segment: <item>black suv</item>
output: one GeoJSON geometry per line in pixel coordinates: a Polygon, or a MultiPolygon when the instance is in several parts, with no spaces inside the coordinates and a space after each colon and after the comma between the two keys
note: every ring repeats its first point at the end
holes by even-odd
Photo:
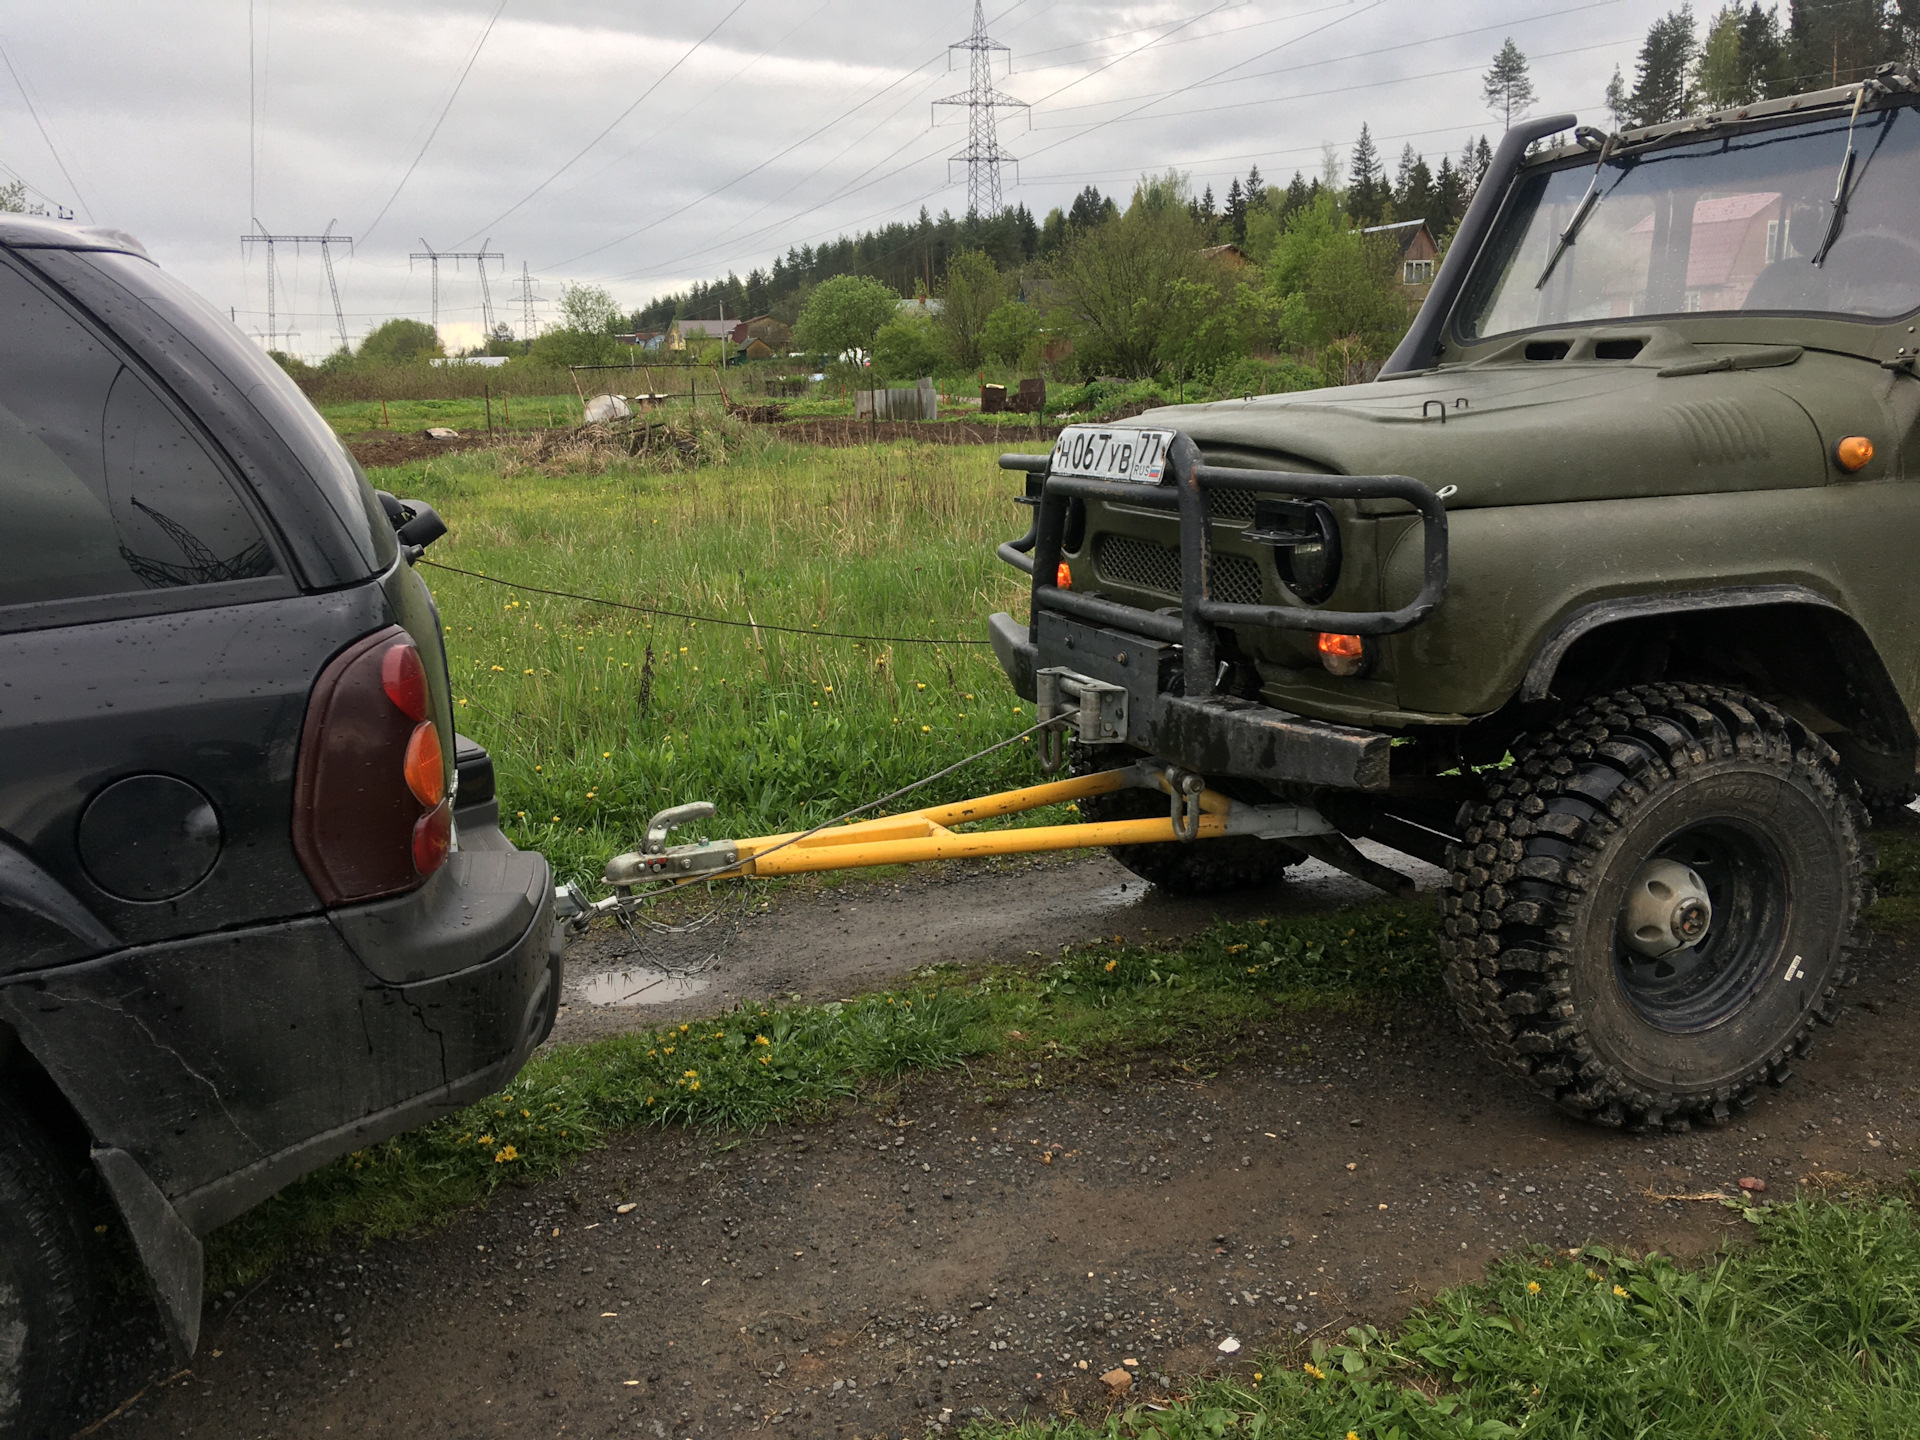
{"type": "Polygon", "coordinates": [[[0,1434],[38,1434],[63,1406],[90,1320],[88,1164],[124,1218],[176,1345],[193,1350],[201,1307],[201,1236],[323,1162],[499,1088],[550,1030],[559,990],[550,868],[501,835],[486,752],[454,734],[441,623],[412,561],[441,528],[430,510],[380,496],[288,376],[232,325],[115,232],[0,215],[0,1336],[0,1434]]]}

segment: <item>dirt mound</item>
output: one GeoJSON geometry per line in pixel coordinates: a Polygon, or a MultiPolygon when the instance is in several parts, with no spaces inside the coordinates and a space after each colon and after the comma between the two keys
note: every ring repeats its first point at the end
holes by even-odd
{"type": "Polygon", "coordinates": [[[485,447],[496,442],[483,433],[461,435],[457,438],[437,439],[420,432],[369,431],[342,437],[346,446],[364,468],[395,466],[470,449],[485,447]]]}

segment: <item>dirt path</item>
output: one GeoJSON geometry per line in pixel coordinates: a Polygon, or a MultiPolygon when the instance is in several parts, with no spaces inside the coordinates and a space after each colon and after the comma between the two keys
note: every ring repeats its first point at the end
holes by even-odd
{"type": "MultiPolygon", "coordinates": [[[[1713,1245],[1733,1220],[1719,1205],[1652,1198],[1731,1188],[1740,1176],[1763,1176],[1776,1196],[1819,1171],[1899,1175],[1920,1135],[1910,946],[1883,940],[1868,956],[1844,1021],[1787,1087],[1723,1130],[1644,1136],[1603,1132],[1560,1119],[1481,1060],[1447,1016],[1410,1013],[1364,1028],[1312,1018],[1271,1030],[1261,1059],[1212,1080],[1160,1073],[988,1093],[960,1075],[909,1080],[896,1099],[822,1126],[743,1138],[654,1132],[625,1138],[558,1181],[500,1197],[435,1234],[297,1266],[244,1295],[214,1297],[191,1374],[152,1387],[98,1434],[120,1437],[525,1436],[922,1435],[929,1422],[1106,1403],[1100,1373],[1130,1367],[1137,1396],[1215,1362],[1229,1334],[1248,1347],[1392,1317],[1439,1286],[1478,1275],[1489,1258],[1529,1242],[1566,1247],[1588,1239],[1688,1253],[1713,1245]]],[[[900,965],[880,955],[910,921],[964,903],[994,924],[922,946],[1028,949],[1113,920],[1103,860],[1066,866],[1051,919],[1017,911],[1017,874],[845,890],[802,899],[828,914],[744,916],[730,992],[862,984],[900,965]],[[818,941],[837,973],[786,947],[825,917],[847,927],[818,941]]],[[[131,1302],[88,1383],[78,1429],[168,1372],[143,1309],[131,1302]]],[[[1166,934],[1205,915],[1148,897],[1129,916],[1166,934]]]]}

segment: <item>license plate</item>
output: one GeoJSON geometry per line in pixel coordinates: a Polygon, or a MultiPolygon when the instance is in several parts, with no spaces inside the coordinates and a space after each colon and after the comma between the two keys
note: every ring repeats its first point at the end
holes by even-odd
{"type": "Polygon", "coordinates": [[[1051,460],[1051,474],[1144,484],[1159,484],[1164,474],[1167,453],[1175,432],[1168,430],[1069,426],[1058,436],[1051,460]]]}

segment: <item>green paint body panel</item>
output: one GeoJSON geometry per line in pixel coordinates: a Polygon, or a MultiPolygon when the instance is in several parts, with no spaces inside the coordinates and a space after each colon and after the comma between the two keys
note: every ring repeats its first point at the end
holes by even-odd
{"type": "MultiPolygon", "coordinates": [[[[1127,423],[1184,430],[1213,464],[1326,473],[1405,474],[1450,494],[1449,596],[1428,621],[1382,641],[1368,678],[1339,680],[1321,670],[1310,635],[1242,631],[1240,642],[1260,663],[1266,702],[1299,715],[1387,728],[1469,722],[1514,700],[1531,661],[1572,613],[1597,601],[1748,586],[1798,585],[1831,602],[1863,628],[1913,717],[1920,717],[1920,602],[1912,582],[1920,551],[1920,494],[1912,464],[1920,417],[1920,380],[1879,363],[1911,340],[1907,324],[1856,325],[1824,320],[1714,316],[1539,332],[1524,338],[1570,341],[1569,359],[1528,360],[1526,342],[1479,347],[1421,375],[1334,389],[1156,410],[1127,423]],[[1876,456],[1859,474],[1846,475],[1831,458],[1838,440],[1865,434],[1876,456]],[[1580,359],[1597,338],[1646,340],[1630,361],[1580,359]],[[1765,367],[1662,376],[1660,371],[1759,353],[1765,367]],[[1845,339],[1851,353],[1813,348],[1781,364],[1779,346],[1845,339]]],[[[1404,505],[1365,502],[1339,506],[1346,560],[1330,608],[1392,608],[1418,591],[1420,530],[1404,505]]],[[[1131,585],[1100,563],[1102,536],[1119,533],[1163,547],[1177,544],[1177,522],[1160,511],[1095,503],[1077,563],[1089,559],[1102,592],[1149,609],[1168,604],[1168,592],[1131,585]]],[[[1269,548],[1240,541],[1247,520],[1215,514],[1215,550],[1258,565],[1264,603],[1296,603],[1281,583],[1269,548]]]]}

